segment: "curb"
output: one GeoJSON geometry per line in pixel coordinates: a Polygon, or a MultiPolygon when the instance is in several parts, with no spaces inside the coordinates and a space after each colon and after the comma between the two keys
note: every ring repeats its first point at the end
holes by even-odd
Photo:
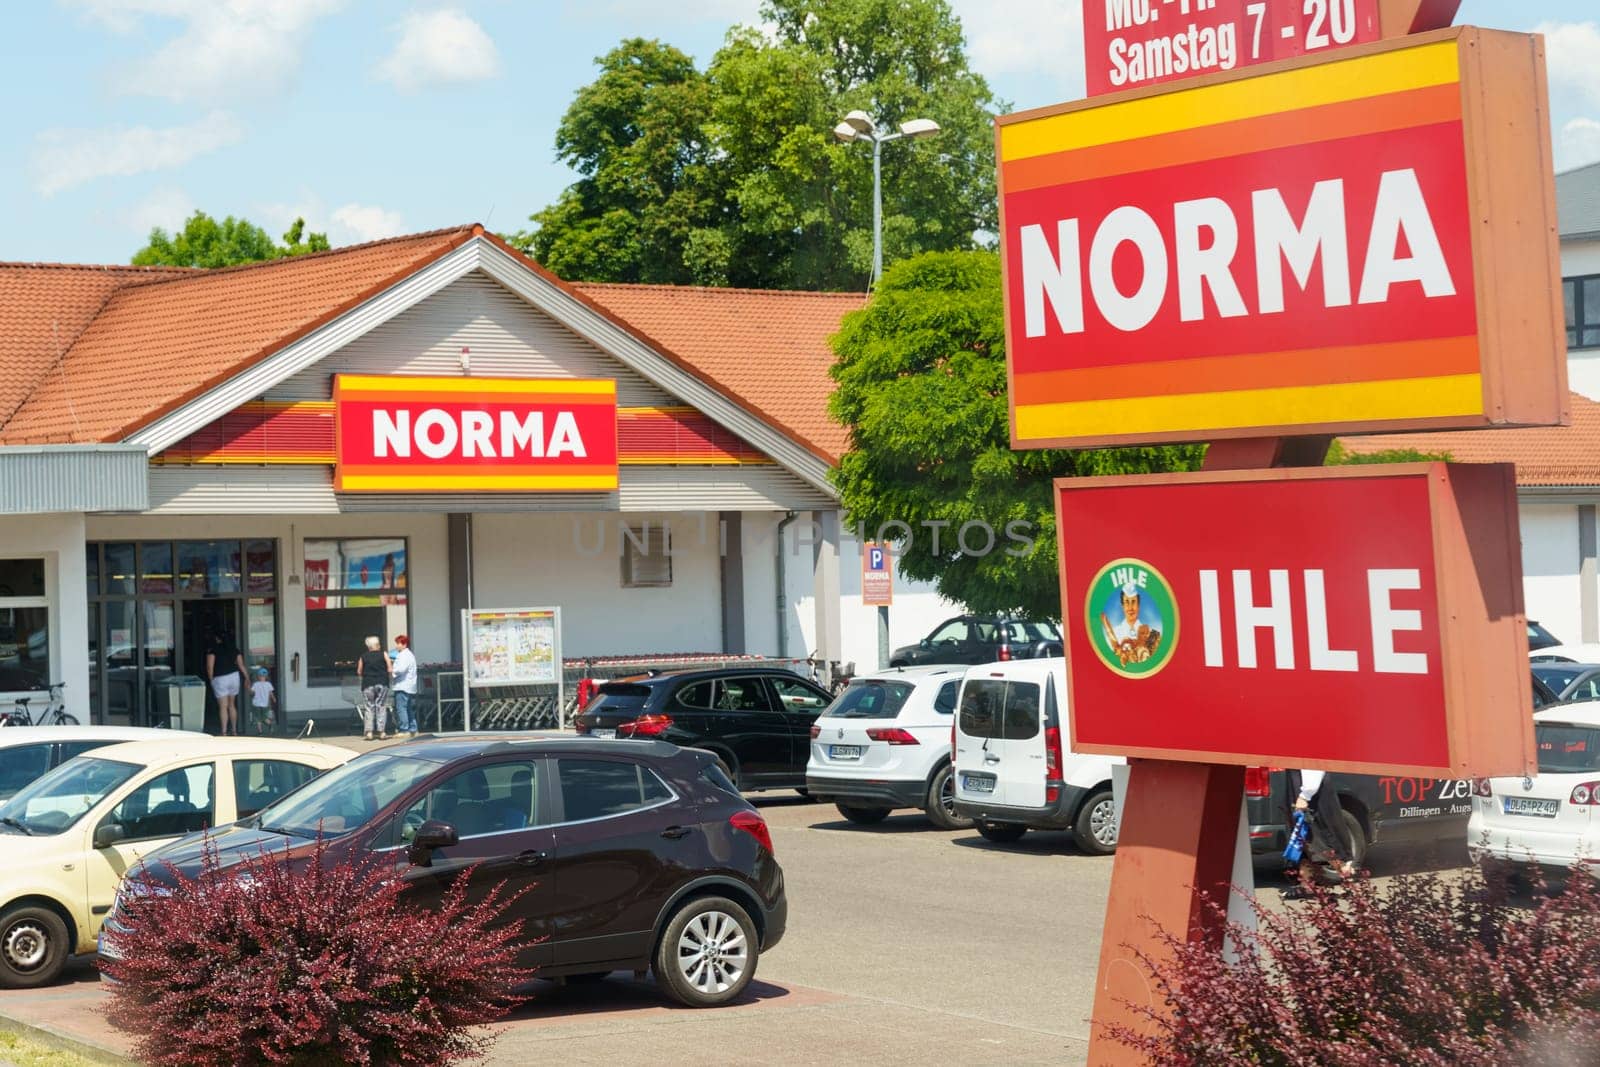
{"type": "Polygon", "coordinates": [[[126,1064],[136,1062],[122,1052],[75,1037],[49,1026],[25,1022],[0,1011],[0,1031],[7,1031],[23,1035],[60,1050],[74,1053],[97,1063],[114,1064],[126,1064]]]}

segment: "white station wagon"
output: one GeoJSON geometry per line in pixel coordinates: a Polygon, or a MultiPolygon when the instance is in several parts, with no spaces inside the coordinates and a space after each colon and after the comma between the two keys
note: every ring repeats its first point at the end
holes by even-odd
{"type": "Polygon", "coordinates": [[[1467,832],[1468,849],[1474,859],[1585,869],[1600,876],[1600,856],[1600,702],[1553,706],[1534,715],[1538,773],[1532,777],[1511,776],[1477,780],[1467,832]]]}

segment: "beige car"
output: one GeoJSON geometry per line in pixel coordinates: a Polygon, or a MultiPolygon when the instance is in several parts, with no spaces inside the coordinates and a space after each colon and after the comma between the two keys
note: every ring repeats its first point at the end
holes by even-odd
{"type": "Polygon", "coordinates": [[[110,745],[69,760],[24,787],[0,807],[0,988],[32,987],[55,980],[69,955],[94,951],[100,926],[111,907],[120,879],[147,854],[187,834],[244,819],[316,775],[354,758],[354,751],[321,744],[277,739],[223,738],[176,734],[167,739],[110,745]]]}

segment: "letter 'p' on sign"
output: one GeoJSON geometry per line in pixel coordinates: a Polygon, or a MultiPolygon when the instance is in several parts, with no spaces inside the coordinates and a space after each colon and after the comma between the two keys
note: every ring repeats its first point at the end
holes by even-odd
{"type": "Polygon", "coordinates": [[[997,131],[1013,446],[1080,447],[1253,436],[1556,424],[1567,421],[1564,326],[1554,294],[1560,282],[1541,41],[1532,35],[1456,28],[1218,74],[1000,118],[997,131]]]}
{"type": "Polygon", "coordinates": [[[336,490],[347,492],[538,492],[615,490],[618,485],[618,425],[615,381],[607,379],[502,379],[342,375],[335,377],[336,490]]]}

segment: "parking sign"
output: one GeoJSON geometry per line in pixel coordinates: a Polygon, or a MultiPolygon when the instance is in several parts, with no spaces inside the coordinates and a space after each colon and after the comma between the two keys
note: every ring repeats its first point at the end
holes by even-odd
{"type": "Polygon", "coordinates": [[[888,606],[892,604],[893,562],[887,545],[868,542],[863,546],[862,561],[862,599],[865,606],[888,606]]]}

